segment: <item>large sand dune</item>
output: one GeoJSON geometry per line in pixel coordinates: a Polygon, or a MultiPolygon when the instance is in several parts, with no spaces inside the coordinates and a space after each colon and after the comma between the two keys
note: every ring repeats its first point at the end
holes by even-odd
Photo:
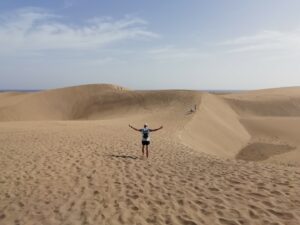
{"type": "Polygon", "coordinates": [[[212,224],[239,225],[252,224],[300,224],[300,137],[300,88],[288,88],[219,95],[204,92],[176,90],[154,91],[133,91],[113,85],[87,85],[32,93],[0,93],[0,224],[212,224]],[[164,124],[164,129],[153,134],[149,159],[140,158],[140,134],[128,129],[128,123],[141,127],[144,122],[148,122],[152,128],[164,124]],[[197,112],[189,111],[196,105],[197,112]]]}

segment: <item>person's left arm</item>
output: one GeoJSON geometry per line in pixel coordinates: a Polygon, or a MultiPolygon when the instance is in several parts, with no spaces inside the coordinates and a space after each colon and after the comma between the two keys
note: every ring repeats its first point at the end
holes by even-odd
{"type": "Polygon", "coordinates": [[[160,128],[154,129],[150,129],[151,132],[157,131],[163,128],[163,126],[158,127],[160,128]]]}

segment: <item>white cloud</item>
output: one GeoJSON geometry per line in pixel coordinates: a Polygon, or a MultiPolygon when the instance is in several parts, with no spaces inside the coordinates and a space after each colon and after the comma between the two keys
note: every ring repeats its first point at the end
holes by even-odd
{"type": "Polygon", "coordinates": [[[157,38],[159,35],[148,30],[146,21],[139,18],[131,17],[128,16],[118,20],[110,18],[95,18],[85,22],[81,25],[68,24],[62,21],[64,18],[58,15],[54,15],[40,9],[34,8],[28,8],[20,10],[1,16],[0,21],[0,44],[1,54],[17,53],[21,51],[50,50],[74,50],[78,49],[82,50],[99,49],[105,46],[122,41],[129,40],[136,40],[157,38]]]}
{"type": "Polygon", "coordinates": [[[244,36],[229,40],[219,43],[219,46],[225,46],[229,48],[229,52],[236,52],[236,53],[240,52],[263,51],[265,52],[270,51],[286,51],[290,53],[300,50],[300,30],[296,30],[291,32],[271,31],[263,31],[259,33],[252,35],[248,36],[244,36]]]}

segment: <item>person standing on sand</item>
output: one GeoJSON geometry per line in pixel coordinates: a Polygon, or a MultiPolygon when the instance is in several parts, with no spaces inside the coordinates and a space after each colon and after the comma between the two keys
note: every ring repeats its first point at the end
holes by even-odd
{"type": "Polygon", "coordinates": [[[146,145],[146,156],[148,159],[148,147],[150,144],[150,132],[158,131],[159,130],[163,128],[163,126],[160,127],[156,129],[152,129],[148,128],[148,124],[146,122],[144,125],[144,128],[140,129],[138,129],[134,127],[129,124],[129,127],[136,131],[141,132],[142,134],[142,153],[144,157],[144,149],[146,145]]]}

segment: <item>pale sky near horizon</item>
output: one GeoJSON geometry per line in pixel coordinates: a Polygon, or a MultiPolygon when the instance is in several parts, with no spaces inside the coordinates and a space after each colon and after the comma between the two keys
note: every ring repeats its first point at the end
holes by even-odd
{"type": "Polygon", "coordinates": [[[183,0],[162,1],[156,0],[112,0],[108,1],[96,0],[27,0],[0,0],[0,89],[44,89],[92,83],[111,83],[135,89],[254,89],[289,86],[300,86],[300,0],[246,0],[242,1],[230,0],[225,1],[183,0]]]}

